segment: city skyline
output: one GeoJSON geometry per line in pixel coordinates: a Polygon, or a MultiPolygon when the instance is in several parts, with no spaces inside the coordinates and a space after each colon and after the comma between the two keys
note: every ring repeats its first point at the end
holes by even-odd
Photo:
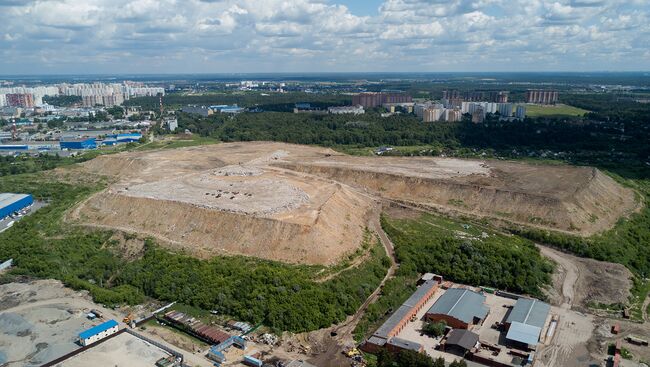
{"type": "Polygon", "coordinates": [[[641,0],[621,2],[606,0],[532,1],[485,0],[481,1],[394,0],[378,1],[210,1],[141,0],[137,1],[26,1],[0,0],[0,20],[5,26],[0,35],[0,69],[4,75],[64,74],[193,73],[356,72],[446,72],[473,71],[488,72],[567,71],[642,71],[650,69],[650,51],[646,45],[650,34],[650,5],[641,0]]]}

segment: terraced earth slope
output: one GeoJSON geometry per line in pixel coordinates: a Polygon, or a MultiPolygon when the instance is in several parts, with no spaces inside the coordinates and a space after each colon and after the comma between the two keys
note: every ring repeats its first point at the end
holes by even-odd
{"type": "Polygon", "coordinates": [[[173,249],[181,249],[197,257],[206,258],[219,254],[238,254],[295,263],[332,265],[358,248],[368,221],[379,213],[379,199],[390,199],[428,207],[584,234],[591,234],[609,227],[620,217],[636,208],[634,194],[594,168],[531,165],[509,162],[430,158],[352,157],[323,148],[266,142],[220,144],[169,150],[133,152],[102,156],[83,164],[82,171],[110,176],[114,182],[108,189],[93,196],[73,209],[66,218],[76,223],[148,234],[159,239],[173,249]]]}

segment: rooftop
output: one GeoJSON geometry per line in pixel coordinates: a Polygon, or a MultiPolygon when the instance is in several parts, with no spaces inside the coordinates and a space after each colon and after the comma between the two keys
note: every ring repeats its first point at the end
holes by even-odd
{"type": "Polygon", "coordinates": [[[479,336],[471,331],[462,329],[453,329],[448,333],[446,344],[451,345],[456,345],[461,347],[466,350],[474,348],[479,340],[479,336]]]}
{"type": "Polygon", "coordinates": [[[30,195],[25,194],[5,193],[1,193],[0,196],[0,207],[4,207],[24,198],[28,197],[30,195]]]}
{"type": "Polygon", "coordinates": [[[517,300],[511,312],[506,321],[508,323],[512,323],[516,322],[537,327],[541,329],[544,325],[549,312],[550,312],[550,305],[535,299],[524,298],[522,297],[517,300]]]}
{"type": "Polygon", "coordinates": [[[406,316],[415,305],[420,300],[435,286],[438,285],[436,281],[431,280],[424,283],[416,289],[416,290],[379,328],[374,335],[380,337],[387,338],[389,332],[393,330],[398,323],[406,316]]]}
{"type": "Polygon", "coordinates": [[[511,323],[506,338],[510,340],[530,345],[534,345],[538,343],[541,332],[546,322],[547,317],[550,311],[550,305],[535,299],[519,298],[515,304],[512,310],[507,318],[506,323],[511,323]]]}
{"type": "Polygon", "coordinates": [[[86,339],[90,337],[100,333],[114,327],[118,326],[118,325],[117,321],[113,320],[109,320],[101,324],[95,326],[87,330],[80,333],[79,336],[80,339],[86,339]]]}
{"type": "Polygon", "coordinates": [[[411,341],[395,337],[392,337],[388,342],[388,344],[395,346],[399,348],[404,349],[416,351],[420,351],[422,349],[422,345],[416,342],[411,341]]]}
{"type": "Polygon", "coordinates": [[[541,328],[534,326],[521,323],[517,322],[513,322],[510,327],[506,336],[506,339],[522,343],[528,345],[533,345],[537,344],[539,340],[539,336],[541,332],[541,328]]]}
{"type": "Polygon", "coordinates": [[[487,306],[484,305],[486,298],[484,295],[467,289],[457,288],[450,288],[437,300],[427,313],[430,314],[443,314],[451,316],[466,323],[471,323],[475,316],[483,320],[489,311],[487,306]]]}

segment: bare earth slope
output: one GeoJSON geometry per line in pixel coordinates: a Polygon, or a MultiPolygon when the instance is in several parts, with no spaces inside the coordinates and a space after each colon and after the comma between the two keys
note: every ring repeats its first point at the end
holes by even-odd
{"type": "Polygon", "coordinates": [[[496,217],[510,221],[585,234],[593,233],[609,227],[620,217],[636,208],[633,192],[618,185],[612,179],[593,168],[546,166],[504,162],[433,158],[350,157],[328,149],[279,143],[253,142],[220,144],[171,150],[132,152],[103,156],[83,164],[83,170],[113,177],[114,184],[80,204],[67,217],[76,223],[150,234],[176,249],[182,249],[195,256],[206,258],[219,254],[240,254],[294,263],[333,264],[357,249],[369,219],[378,212],[376,199],[385,198],[481,216],[496,217]]]}

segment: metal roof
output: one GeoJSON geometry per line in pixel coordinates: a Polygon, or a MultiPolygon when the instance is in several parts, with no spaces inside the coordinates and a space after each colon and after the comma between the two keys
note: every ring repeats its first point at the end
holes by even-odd
{"type": "Polygon", "coordinates": [[[484,319],[488,312],[488,307],[484,305],[486,298],[484,295],[467,289],[457,288],[450,288],[441,296],[427,312],[429,314],[445,314],[467,323],[471,323],[475,317],[484,319]]]}
{"type": "Polygon", "coordinates": [[[432,280],[424,283],[416,289],[416,290],[378,329],[374,334],[376,336],[388,338],[388,333],[394,329],[396,325],[404,319],[415,305],[435,286],[439,283],[432,280]]]}
{"type": "Polygon", "coordinates": [[[109,320],[101,324],[95,326],[87,330],[80,333],[79,336],[80,339],[86,339],[114,327],[118,326],[118,323],[114,320],[109,320]]]}
{"type": "Polygon", "coordinates": [[[388,334],[394,329],[397,324],[399,324],[412,308],[411,306],[402,305],[378,328],[374,335],[379,337],[388,338],[388,334]]]}
{"type": "Polygon", "coordinates": [[[7,193],[4,193],[0,194],[0,208],[3,208],[29,196],[28,194],[21,194],[7,193]]]}
{"type": "Polygon", "coordinates": [[[467,350],[474,348],[479,340],[479,336],[471,331],[462,329],[453,329],[448,333],[446,344],[459,346],[467,350]]]}
{"type": "Polygon", "coordinates": [[[387,340],[384,338],[379,337],[375,336],[371,336],[367,341],[368,343],[373,344],[379,346],[383,346],[386,344],[387,340]]]}
{"type": "Polygon", "coordinates": [[[518,322],[512,322],[506,336],[507,339],[518,342],[528,345],[533,345],[537,344],[539,340],[539,336],[541,332],[541,328],[534,326],[525,324],[518,322]]]}
{"type": "Polygon", "coordinates": [[[422,345],[418,343],[403,339],[395,337],[392,337],[388,342],[388,344],[395,346],[402,349],[406,349],[415,351],[419,351],[422,349],[422,345]]]}
{"type": "Polygon", "coordinates": [[[543,328],[550,310],[550,305],[535,299],[523,298],[519,298],[516,302],[505,323],[512,323],[516,322],[533,326],[540,328],[543,328]]]}

